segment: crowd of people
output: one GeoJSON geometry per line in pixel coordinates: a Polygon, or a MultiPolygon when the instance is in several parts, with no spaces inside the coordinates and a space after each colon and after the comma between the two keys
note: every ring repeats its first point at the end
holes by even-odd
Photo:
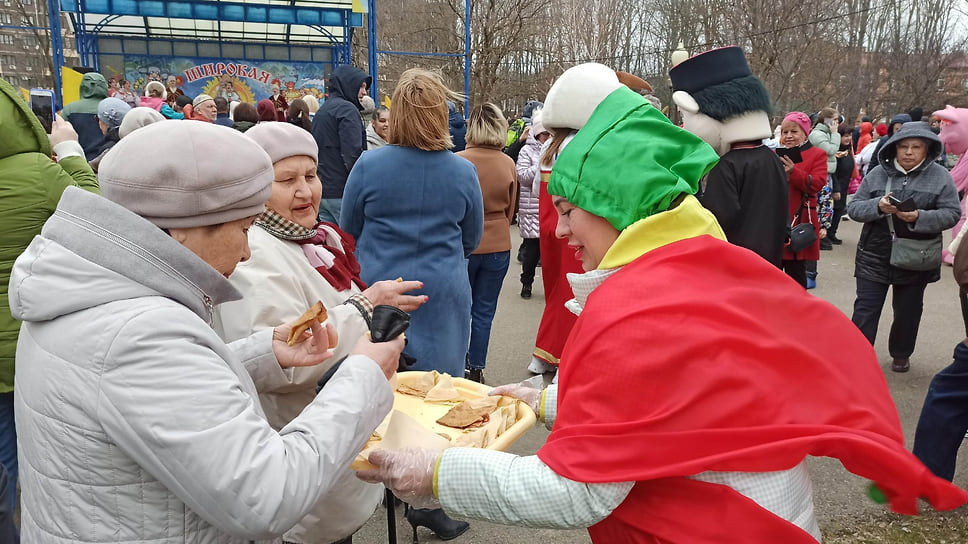
{"type": "MultiPolygon", "coordinates": [[[[954,108],[920,121],[920,110],[852,127],[834,107],[773,117],[770,97],[738,48],[722,48],[691,57],[670,72],[682,126],[669,122],[646,80],[597,63],[580,64],[563,72],[542,101],[529,101],[514,120],[493,103],[476,104],[463,116],[458,95],[435,72],[414,68],[401,74],[389,108],[373,103],[368,74],[349,64],[332,70],[326,101],[266,99],[255,105],[173,92],[157,81],[147,84],[143,98],[93,72],[83,75],[79,96],[45,128],[11,87],[0,82],[0,175],[6,228],[0,250],[4,310],[0,315],[0,536],[11,535],[19,483],[20,529],[26,542],[131,541],[349,543],[390,490],[406,502],[405,519],[449,541],[469,530],[467,519],[549,528],[588,528],[593,542],[722,542],[744,532],[754,541],[819,542],[807,456],[834,456],[847,470],[868,478],[896,512],[914,514],[920,497],[942,510],[968,503],[968,494],[952,484],[954,456],[967,429],[966,338],[928,393],[913,454],[906,450],[896,412],[872,346],[887,293],[893,290],[892,371],[907,372],[915,347],[925,287],[941,278],[943,233],[962,220],[964,205],[946,157],[968,151],[954,108]],[[375,469],[355,472],[348,467],[394,404],[391,378],[399,368],[438,372],[485,383],[491,327],[516,244],[522,298],[531,299],[539,265],[545,303],[535,342],[520,365],[553,381],[546,389],[510,383],[492,391],[524,401],[552,431],[546,444],[531,457],[471,448],[378,450],[368,457],[375,469]],[[846,219],[863,223],[855,261],[856,299],[851,319],[808,292],[817,285],[817,260],[841,243],[837,227],[846,219]],[[379,343],[369,335],[375,307],[385,305],[410,313],[407,334],[379,343]],[[830,324],[827,342],[803,348],[803,320],[830,324]],[[293,333],[293,322],[318,300],[327,308],[325,321],[293,333]],[[696,284],[720,286],[714,298],[696,284]]],[[[960,228],[949,250],[968,293],[968,239],[960,228]]],[[[961,294],[968,336],[968,303],[961,294]]]]}

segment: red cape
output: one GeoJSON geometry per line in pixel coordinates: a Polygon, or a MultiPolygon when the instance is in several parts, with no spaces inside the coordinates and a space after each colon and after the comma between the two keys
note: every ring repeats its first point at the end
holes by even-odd
{"type": "Polygon", "coordinates": [[[534,355],[549,363],[557,365],[568,337],[577,319],[575,315],[565,308],[564,304],[574,296],[566,277],[566,273],[583,273],[581,262],[575,258],[575,251],[567,246],[567,240],[559,239],[555,236],[558,214],[547,191],[547,180],[550,170],[543,170],[540,184],[539,201],[539,241],[542,269],[541,273],[545,296],[545,308],[539,325],[535,346],[534,355]]]}
{"type": "Polygon", "coordinates": [[[931,474],[905,447],[898,415],[872,347],[843,313],[828,303],[809,294],[782,272],[749,251],[703,235],[650,251],[619,271],[592,293],[565,347],[560,366],[557,420],[549,439],[537,455],[558,474],[581,482],[640,482],[613,515],[589,530],[595,542],[803,542],[807,534],[726,487],[682,478],[706,471],[764,472],[791,469],[808,455],[838,458],[849,471],[875,481],[898,513],[916,514],[918,497],[926,497],[936,509],[951,509],[968,502],[968,493],[931,474]],[[824,323],[824,341],[811,335],[817,323],[824,323]]]}

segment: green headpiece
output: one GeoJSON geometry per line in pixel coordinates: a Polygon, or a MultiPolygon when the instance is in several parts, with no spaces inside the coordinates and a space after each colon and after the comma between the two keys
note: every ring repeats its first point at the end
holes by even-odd
{"type": "Polygon", "coordinates": [[[696,194],[700,180],[718,161],[718,154],[698,137],[674,125],[641,96],[625,87],[613,91],[599,104],[589,120],[561,152],[553,168],[548,187],[549,194],[566,197],[575,206],[607,219],[619,232],[639,220],[669,209],[673,201],[682,194],[696,194]]]}

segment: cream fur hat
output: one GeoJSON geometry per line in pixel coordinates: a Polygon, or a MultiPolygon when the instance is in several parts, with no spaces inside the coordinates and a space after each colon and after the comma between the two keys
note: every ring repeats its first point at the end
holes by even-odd
{"type": "Polygon", "coordinates": [[[599,63],[586,63],[567,69],[553,84],[544,102],[542,121],[546,129],[563,128],[580,129],[585,125],[598,105],[615,90],[623,86],[613,69],[599,63]]]}
{"type": "Polygon", "coordinates": [[[269,156],[273,164],[290,157],[297,156],[309,156],[314,162],[318,162],[318,147],[312,135],[304,129],[288,122],[262,122],[246,131],[245,136],[255,141],[269,156]]]}
{"type": "Polygon", "coordinates": [[[265,210],[265,203],[269,199],[274,175],[270,158],[256,143],[241,133],[230,128],[208,123],[167,121],[155,123],[135,131],[119,141],[103,159],[99,169],[98,179],[102,195],[163,228],[187,228],[220,224],[258,215],[265,210]]]}
{"type": "Polygon", "coordinates": [[[161,99],[164,100],[167,98],[167,90],[164,85],[160,82],[156,81],[150,81],[145,87],[145,97],[149,96],[149,91],[153,88],[158,88],[161,92],[161,99]]]}

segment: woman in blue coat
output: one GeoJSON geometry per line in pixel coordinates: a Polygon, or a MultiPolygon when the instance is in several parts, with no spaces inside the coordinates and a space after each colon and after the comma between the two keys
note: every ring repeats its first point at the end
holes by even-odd
{"type": "Polygon", "coordinates": [[[448,151],[453,145],[449,132],[447,102],[453,95],[436,75],[421,69],[411,69],[403,74],[392,98],[388,145],[364,154],[351,171],[344,192],[340,227],[357,239],[357,257],[363,271],[362,279],[368,283],[377,279],[398,277],[422,281],[424,286],[420,293],[428,296],[428,302],[412,313],[406,352],[417,359],[416,370],[435,370],[463,378],[470,333],[471,294],[466,259],[478,247],[483,229],[483,200],[475,168],[470,162],[448,151]]]}

